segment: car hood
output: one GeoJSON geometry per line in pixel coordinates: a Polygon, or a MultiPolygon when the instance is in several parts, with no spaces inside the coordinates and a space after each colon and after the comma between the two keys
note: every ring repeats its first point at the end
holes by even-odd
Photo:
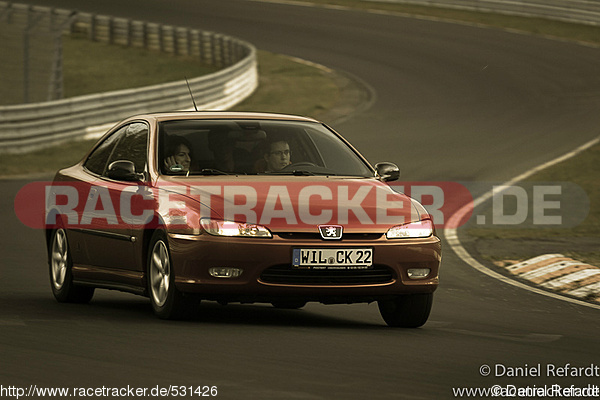
{"type": "MultiPolygon", "coordinates": [[[[199,213],[201,218],[223,219],[231,221],[262,225],[274,232],[314,232],[317,225],[342,225],[345,232],[386,232],[390,227],[427,218],[427,214],[422,205],[401,192],[403,188],[402,184],[389,185],[373,178],[316,176],[257,176],[166,177],[159,182],[160,188],[186,199],[188,207],[199,213]]],[[[171,212],[163,207],[162,212],[171,212]]]]}

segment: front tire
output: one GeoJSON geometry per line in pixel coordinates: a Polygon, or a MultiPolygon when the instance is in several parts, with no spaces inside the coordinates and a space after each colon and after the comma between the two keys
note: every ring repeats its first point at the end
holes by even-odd
{"type": "Polygon", "coordinates": [[[51,288],[54,296],[58,302],[79,303],[87,303],[91,301],[94,291],[94,287],[78,286],[73,283],[72,270],[72,261],[66,231],[61,228],[54,231],[51,238],[49,249],[49,271],[51,288]]]}
{"type": "Polygon", "coordinates": [[[382,300],[378,301],[379,309],[382,317],[388,326],[393,327],[416,328],[425,324],[429,316],[431,310],[433,299],[433,293],[398,295],[394,299],[386,300],[382,300]]]}
{"type": "Polygon", "coordinates": [[[175,287],[175,278],[167,238],[165,232],[160,230],[154,232],[150,242],[149,250],[147,259],[148,283],[148,292],[154,313],[161,319],[180,319],[187,317],[193,306],[197,305],[198,302],[190,296],[186,296],[175,287]]]}

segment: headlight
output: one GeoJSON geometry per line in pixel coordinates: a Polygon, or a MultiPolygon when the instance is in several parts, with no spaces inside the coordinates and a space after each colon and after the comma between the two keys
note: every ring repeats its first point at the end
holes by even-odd
{"type": "Polygon", "coordinates": [[[254,237],[271,238],[272,236],[269,230],[262,226],[254,224],[240,223],[230,221],[218,220],[207,218],[202,218],[200,221],[202,228],[209,234],[217,236],[240,237],[254,237]]]}
{"type": "Polygon", "coordinates": [[[431,236],[433,232],[433,224],[431,220],[421,220],[423,221],[414,222],[401,225],[395,226],[391,228],[387,231],[386,236],[388,239],[407,238],[423,238],[431,236]]]}

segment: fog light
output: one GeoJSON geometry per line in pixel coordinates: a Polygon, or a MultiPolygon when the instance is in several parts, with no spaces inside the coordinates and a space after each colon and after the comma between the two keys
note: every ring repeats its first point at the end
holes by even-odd
{"type": "Polygon", "coordinates": [[[411,279],[421,279],[427,277],[431,271],[429,268],[416,268],[412,269],[408,269],[408,277],[411,279]]]}
{"type": "Polygon", "coordinates": [[[209,274],[214,277],[221,278],[236,278],[242,275],[243,270],[239,268],[227,267],[214,267],[209,269],[209,274]]]}

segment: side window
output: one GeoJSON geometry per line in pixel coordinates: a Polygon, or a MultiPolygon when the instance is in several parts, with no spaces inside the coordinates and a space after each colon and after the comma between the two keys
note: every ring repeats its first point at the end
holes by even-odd
{"type": "Polygon", "coordinates": [[[130,124],[120,129],[117,133],[120,137],[120,139],[108,159],[107,165],[118,160],[127,160],[131,161],[135,164],[136,172],[140,173],[146,171],[147,155],[147,150],[148,126],[144,123],[138,123],[140,122],[130,124]]]}
{"type": "Polygon", "coordinates": [[[115,146],[119,140],[125,128],[121,128],[106,139],[92,152],[84,164],[84,167],[93,173],[100,175],[104,174],[107,164],[107,162],[115,146]]]}

